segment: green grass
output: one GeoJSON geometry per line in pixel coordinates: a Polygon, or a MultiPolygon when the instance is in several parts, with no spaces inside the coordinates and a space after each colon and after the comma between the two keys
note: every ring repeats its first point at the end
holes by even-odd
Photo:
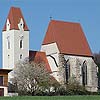
{"type": "Polygon", "coordinates": [[[96,95],[98,96],[95,95],[94,97],[94,95],[92,96],[87,95],[89,96],[25,96],[11,97],[0,97],[0,100],[100,100],[100,96],[96,95]]]}

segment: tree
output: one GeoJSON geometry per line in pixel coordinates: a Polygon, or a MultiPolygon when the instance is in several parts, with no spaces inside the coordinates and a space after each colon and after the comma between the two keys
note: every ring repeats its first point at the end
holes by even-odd
{"type": "Polygon", "coordinates": [[[28,93],[32,93],[30,94],[35,95],[37,93],[42,91],[42,92],[46,91],[46,89],[52,85],[51,79],[52,79],[50,75],[50,74],[45,67],[45,64],[43,62],[39,63],[35,63],[34,61],[30,62],[26,60],[27,61],[21,61],[18,63],[16,65],[13,71],[14,75],[13,83],[16,82],[18,89],[19,92],[23,92],[24,94],[28,93]]]}

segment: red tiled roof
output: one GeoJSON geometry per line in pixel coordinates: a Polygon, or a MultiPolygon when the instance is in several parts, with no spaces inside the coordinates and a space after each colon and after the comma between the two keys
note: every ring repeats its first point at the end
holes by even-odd
{"type": "Polygon", "coordinates": [[[44,39],[43,44],[44,45],[56,42],[58,47],[60,51],[60,53],[75,55],[88,56],[92,56],[92,53],[89,46],[83,31],[80,24],[79,23],[65,22],[61,21],[51,20],[51,22],[49,24],[46,34],[44,39]]]}
{"type": "Polygon", "coordinates": [[[30,61],[41,62],[45,63],[45,65],[48,71],[51,72],[51,68],[50,67],[47,59],[46,56],[45,52],[35,51],[31,51],[30,49],[29,53],[29,57],[30,61]]]}
{"type": "MultiPolygon", "coordinates": [[[[10,30],[13,29],[19,30],[18,26],[18,22],[19,24],[21,17],[23,19],[24,23],[24,30],[29,30],[27,26],[21,11],[20,8],[12,7],[11,6],[7,19],[9,19],[10,23],[10,30]]],[[[6,22],[3,29],[4,32],[6,29],[6,22]]],[[[7,20],[6,19],[6,21],[7,21],[7,20]]]]}

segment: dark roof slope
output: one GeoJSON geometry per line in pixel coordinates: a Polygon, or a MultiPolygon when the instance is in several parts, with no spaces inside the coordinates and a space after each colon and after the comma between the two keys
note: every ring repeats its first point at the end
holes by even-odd
{"type": "Polygon", "coordinates": [[[92,56],[92,53],[89,46],[83,31],[80,24],[79,23],[65,22],[61,21],[51,20],[51,22],[49,24],[45,37],[43,43],[43,45],[46,45],[47,44],[56,42],[60,51],[60,53],[68,54],[77,55],[88,56],[92,56]]]}
{"type": "MultiPolygon", "coordinates": [[[[12,29],[16,29],[16,30],[20,29],[18,27],[18,22],[19,24],[21,17],[23,19],[24,23],[24,30],[29,30],[27,26],[21,11],[20,8],[15,7],[11,7],[8,15],[7,19],[9,19],[10,23],[10,31],[12,29]]],[[[4,32],[6,29],[6,22],[3,29],[4,32]]],[[[6,19],[6,21],[7,21],[7,20],[6,19]]]]}

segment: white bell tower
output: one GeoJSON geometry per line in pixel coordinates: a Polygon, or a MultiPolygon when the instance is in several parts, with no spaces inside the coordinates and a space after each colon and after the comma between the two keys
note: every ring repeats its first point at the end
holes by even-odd
{"type": "Polygon", "coordinates": [[[6,20],[6,22],[2,32],[2,50],[3,54],[2,52],[3,56],[2,54],[3,60],[2,58],[3,62],[3,69],[13,69],[16,63],[20,60],[24,59],[29,56],[29,30],[26,24],[23,16],[21,12],[20,8],[12,7],[11,6],[10,11],[6,20]]]}

